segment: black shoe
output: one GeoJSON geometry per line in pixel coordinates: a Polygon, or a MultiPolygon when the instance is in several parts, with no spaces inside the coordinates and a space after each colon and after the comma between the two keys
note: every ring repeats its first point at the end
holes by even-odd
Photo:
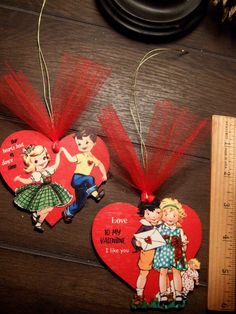
{"type": "Polygon", "coordinates": [[[73,217],[72,216],[68,216],[64,211],[62,214],[64,222],[68,224],[72,223],[73,217]]]}
{"type": "Polygon", "coordinates": [[[105,194],[104,190],[102,190],[98,192],[98,194],[95,199],[96,199],[97,203],[98,202],[103,198],[105,194]]]}
{"type": "Polygon", "coordinates": [[[139,296],[136,294],[133,298],[130,305],[132,311],[133,310],[147,310],[148,308],[148,304],[146,300],[143,296],[139,296]]]}
{"type": "Polygon", "coordinates": [[[178,304],[182,304],[183,302],[183,298],[182,294],[177,294],[175,298],[175,303],[178,304]]]}
{"type": "Polygon", "coordinates": [[[160,296],[160,306],[166,306],[168,303],[168,297],[167,293],[161,293],[160,296]]]}
{"type": "Polygon", "coordinates": [[[44,228],[43,230],[41,223],[37,222],[35,226],[34,225],[34,230],[40,233],[43,233],[44,232],[44,228]]]}

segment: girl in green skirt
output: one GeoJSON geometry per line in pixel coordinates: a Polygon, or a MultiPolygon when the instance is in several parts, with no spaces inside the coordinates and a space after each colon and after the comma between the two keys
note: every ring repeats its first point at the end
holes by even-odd
{"type": "Polygon", "coordinates": [[[52,181],[52,176],[58,167],[60,162],[60,151],[57,155],[54,165],[49,166],[50,156],[47,151],[47,148],[41,145],[33,146],[35,145],[28,145],[23,151],[23,155],[25,167],[25,172],[32,175],[28,178],[22,178],[21,176],[17,176],[13,179],[26,185],[16,189],[14,201],[19,207],[32,212],[32,219],[34,226],[34,230],[41,232],[43,232],[42,224],[46,217],[53,208],[67,205],[72,200],[72,195],[61,185],[52,181]]]}

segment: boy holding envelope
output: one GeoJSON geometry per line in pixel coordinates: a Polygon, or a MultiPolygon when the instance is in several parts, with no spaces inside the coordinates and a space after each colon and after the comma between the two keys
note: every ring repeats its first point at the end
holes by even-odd
{"type": "Polygon", "coordinates": [[[142,224],[132,239],[132,244],[136,250],[140,251],[140,255],[138,265],[140,272],[137,280],[136,289],[137,294],[133,297],[132,304],[135,306],[141,306],[146,303],[144,299],[143,294],[149,272],[152,268],[155,251],[156,248],[165,244],[165,241],[159,233],[158,228],[161,223],[161,211],[159,207],[160,201],[155,199],[151,202],[140,202],[139,207],[139,215],[144,218],[140,220],[141,224],[142,224]]]}

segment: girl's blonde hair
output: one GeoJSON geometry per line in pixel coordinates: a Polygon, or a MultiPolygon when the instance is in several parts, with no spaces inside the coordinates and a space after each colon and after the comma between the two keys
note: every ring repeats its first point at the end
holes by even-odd
{"type": "Polygon", "coordinates": [[[194,258],[193,258],[189,260],[188,263],[190,267],[190,264],[194,266],[194,268],[199,270],[200,268],[200,264],[201,264],[198,259],[194,258]]]}
{"type": "MultiPolygon", "coordinates": [[[[187,216],[185,211],[180,202],[176,199],[169,198],[165,198],[161,201],[160,206],[160,208],[162,212],[167,211],[165,210],[172,211],[177,211],[179,216],[179,222],[182,222],[182,219],[187,216]]],[[[178,223],[178,226],[180,226],[180,223],[178,223]]]]}
{"type": "Polygon", "coordinates": [[[36,157],[40,155],[44,152],[46,153],[46,158],[47,156],[48,161],[50,161],[50,157],[47,151],[47,148],[41,145],[33,146],[34,145],[30,145],[25,149],[23,151],[23,157],[25,166],[24,171],[27,173],[31,173],[35,171],[36,169],[36,164],[34,164],[31,160],[32,157],[36,157]]]}

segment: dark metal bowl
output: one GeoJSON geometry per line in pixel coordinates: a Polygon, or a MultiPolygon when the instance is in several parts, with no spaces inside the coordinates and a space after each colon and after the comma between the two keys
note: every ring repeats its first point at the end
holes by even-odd
{"type": "Polygon", "coordinates": [[[131,36],[141,40],[170,40],[182,36],[193,29],[205,14],[207,10],[208,2],[207,0],[96,0],[97,6],[108,21],[114,28],[128,36],[131,36]]]}

